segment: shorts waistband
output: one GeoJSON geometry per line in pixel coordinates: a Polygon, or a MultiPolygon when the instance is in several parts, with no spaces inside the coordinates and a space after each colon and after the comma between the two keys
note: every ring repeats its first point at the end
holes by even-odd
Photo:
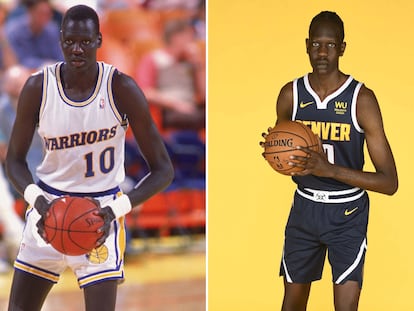
{"type": "Polygon", "coordinates": [[[297,193],[303,197],[316,202],[327,203],[339,203],[350,202],[355,200],[363,196],[366,190],[357,187],[343,190],[335,191],[327,191],[319,190],[298,186],[297,193]]]}
{"type": "Polygon", "coordinates": [[[96,192],[90,192],[86,193],[80,192],[70,192],[62,191],[53,187],[50,186],[43,182],[43,181],[39,180],[37,183],[40,188],[45,191],[51,194],[59,196],[68,195],[76,197],[100,197],[108,195],[114,195],[121,191],[120,187],[118,186],[115,187],[104,191],[96,192]]]}

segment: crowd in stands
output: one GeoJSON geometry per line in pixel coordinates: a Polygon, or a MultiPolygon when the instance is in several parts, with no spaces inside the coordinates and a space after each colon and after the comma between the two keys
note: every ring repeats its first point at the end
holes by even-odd
{"type": "MultiPolygon", "coordinates": [[[[128,239],[178,234],[204,233],[205,223],[205,126],[206,73],[205,0],[115,0],[76,1],[26,0],[0,0],[0,162],[4,163],[20,90],[29,75],[40,70],[46,65],[63,60],[59,45],[59,29],[63,13],[70,5],[85,4],[94,7],[100,14],[103,43],[98,52],[98,60],[113,64],[121,71],[133,77],[146,95],[153,118],[164,139],[175,168],[175,179],[170,187],[133,210],[127,217],[128,239]]],[[[23,227],[26,204],[7,181],[2,165],[0,167],[0,272],[8,270],[19,246],[20,233],[23,227]]],[[[126,151],[126,180],[122,187],[127,193],[147,172],[145,160],[141,156],[131,132],[127,132],[126,151]]],[[[35,135],[28,157],[28,164],[33,176],[43,154],[41,138],[35,135]]]]}

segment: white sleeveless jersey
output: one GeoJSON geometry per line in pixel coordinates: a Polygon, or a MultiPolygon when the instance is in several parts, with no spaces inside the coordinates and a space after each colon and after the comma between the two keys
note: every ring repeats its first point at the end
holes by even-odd
{"type": "Polygon", "coordinates": [[[74,101],[65,96],[60,74],[60,70],[63,63],[59,63],[46,67],[43,71],[44,75],[42,100],[39,117],[39,125],[38,132],[43,141],[45,152],[44,159],[36,171],[40,181],[56,189],[67,192],[87,193],[104,191],[117,187],[125,178],[124,161],[124,154],[125,132],[128,121],[117,111],[112,94],[112,78],[116,68],[98,61],[99,73],[95,88],[91,96],[86,101],[74,101]]]}

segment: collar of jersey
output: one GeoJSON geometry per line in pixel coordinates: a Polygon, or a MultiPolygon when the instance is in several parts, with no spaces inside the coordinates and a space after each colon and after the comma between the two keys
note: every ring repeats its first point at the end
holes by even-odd
{"type": "Polygon", "coordinates": [[[334,98],[343,92],[349,85],[352,82],[353,78],[351,75],[348,78],[336,91],[329,95],[322,101],[320,99],[318,95],[312,88],[309,81],[308,75],[307,73],[304,77],[304,82],[306,90],[312,95],[315,100],[318,109],[326,109],[329,102],[332,98],[334,98]]]}
{"type": "Polygon", "coordinates": [[[100,62],[98,62],[98,78],[93,92],[89,98],[83,101],[76,101],[72,100],[68,97],[66,95],[63,88],[61,77],[61,70],[60,70],[63,63],[58,63],[55,69],[55,74],[56,76],[59,93],[63,100],[68,104],[72,106],[79,107],[81,107],[89,105],[96,97],[98,93],[102,83],[103,71],[103,64],[100,62]]]}

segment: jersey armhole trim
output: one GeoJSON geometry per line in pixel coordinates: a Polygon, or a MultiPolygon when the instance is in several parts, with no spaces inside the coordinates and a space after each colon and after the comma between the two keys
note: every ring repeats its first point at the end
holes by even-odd
{"type": "Polygon", "coordinates": [[[297,112],[298,100],[298,86],[297,88],[298,79],[295,79],[293,82],[293,98],[292,113],[291,120],[295,120],[297,112]]]}
{"type": "Polygon", "coordinates": [[[108,77],[108,82],[107,86],[108,90],[107,89],[110,105],[112,110],[115,116],[123,128],[127,129],[126,128],[128,125],[128,121],[126,117],[120,113],[120,112],[116,106],[113,94],[113,87],[112,89],[113,78],[116,68],[112,66],[108,77]]]}
{"type": "Polygon", "coordinates": [[[352,100],[351,116],[353,124],[357,131],[361,133],[364,133],[364,131],[359,124],[357,118],[357,100],[359,92],[363,84],[364,83],[359,82],[357,86],[355,88],[352,100]]]}
{"type": "Polygon", "coordinates": [[[38,122],[40,123],[45,107],[47,98],[48,79],[48,67],[45,67],[43,70],[43,77],[42,94],[40,106],[39,111],[38,122]]]}

